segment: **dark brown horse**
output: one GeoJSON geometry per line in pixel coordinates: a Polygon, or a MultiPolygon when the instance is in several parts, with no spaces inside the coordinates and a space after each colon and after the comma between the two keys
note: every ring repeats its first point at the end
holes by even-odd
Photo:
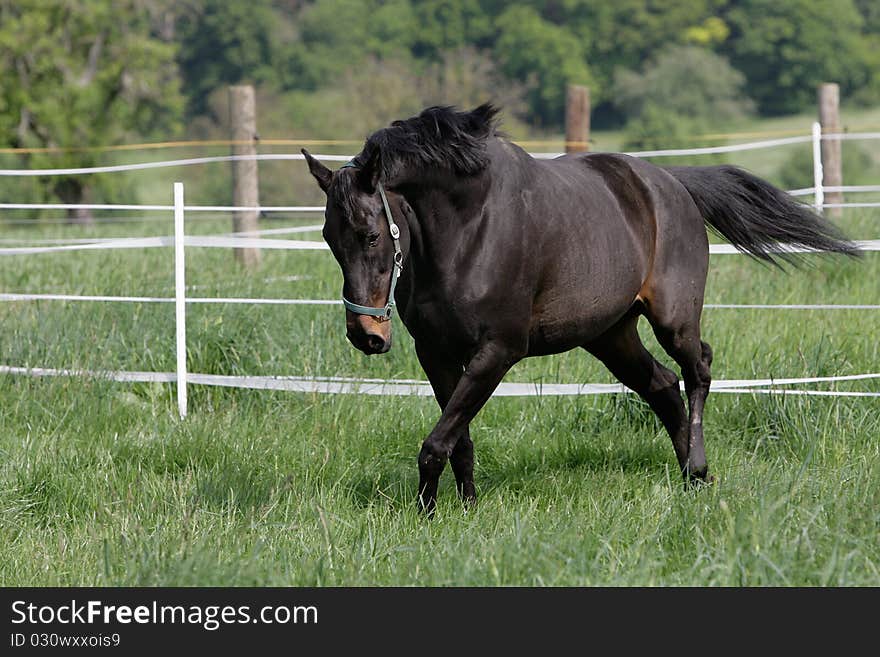
{"type": "Polygon", "coordinates": [[[347,336],[365,354],[385,353],[391,346],[390,312],[395,299],[443,414],[424,442],[418,459],[420,504],[429,512],[433,511],[441,471],[450,460],[461,497],[474,500],[473,447],[468,425],[513,364],[525,357],[552,354],[580,347],[597,357],[622,383],[639,394],[657,414],[668,432],[686,482],[709,478],[702,429],[703,407],[709,390],[712,350],[700,337],[700,322],[709,257],[705,221],[738,248],[765,261],[794,257],[779,250],[778,242],[853,255],[855,247],[822,219],[761,179],[731,166],[662,168],[632,157],[606,153],[567,155],[551,161],[537,161],[495,131],[496,108],[486,104],[466,113],[438,106],[372,134],[353,161],[334,173],[303,151],[311,172],[328,198],[323,234],[343,272],[347,336]],[[653,358],[640,341],[636,325],[642,314],[648,319],[661,345],[681,368],[689,410],[684,407],[677,376],[653,358]]]}

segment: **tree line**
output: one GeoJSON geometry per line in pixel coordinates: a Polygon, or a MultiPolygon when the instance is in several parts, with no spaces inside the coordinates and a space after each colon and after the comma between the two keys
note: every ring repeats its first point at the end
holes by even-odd
{"type": "MultiPolygon", "coordinates": [[[[97,157],[88,147],[155,138],[216,136],[225,113],[223,87],[247,81],[258,87],[262,125],[279,134],[319,138],[359,138],[390,119],[410,114],[430,103],[474,104],[490,98],[504,105],[510,133],[558,132],[563,120],[566,84],[589,85],[594,107],[594,125],[626,128],[630,144],[650,147],[658,136],[701,132],[751,113],[770,116],[813,108],[817,82],[836,80],[846,102],[866,105],[880,103],[880,4],[875,0],[521,0],[119,0],[0,0],[0,142],[6,147],[33,148],[76,147],[83,150],[61,154],[33,152],[24,156],[29,166],[89,165],[97,157]]],[[[46,182],[36,193],[74,202],[90,193],[77,177],[46,182]]]]}
{"type": "MultiPolygon", "coordinates": [[[[880,4],[873,0],[553,0],[546,1],[452,0],[324,0],[295,2],[204,0],[179,11],[177,40],[190,113],[204,113],[211,89],[246,78],[282,91],[314,92],[338,85],[349,74],[368,70],[374,61],[443,80],[448,71],[435,70],[438,63],[453,58],[461,68],[462,51],[470,51],[470,58],[486,59],[483,67],[491,72],[482,91],[492,93],[492,83],[518,87],[523,99],[520,116],[530,124],[557,127],[563,119],[564,89],[568,82],[589,85],[601,120],[619,124],[632,115],[633,103],[619,95],[621,87],[632,91],[632,75],[648,76],[678,49],[689,47],[690,67],[711,80],[722,67],[720,83],[742,78],[739,90],[763,115],[789,114],[813,105],[817,80],[838,81],[845,97],[867,104],[880,101],[880,4]]],[[[672,77],[665,81],[690,94],[687,81],[672,77]]],[[[676,88],[667,88],[664,96],[674,96],[676,88]]]]}

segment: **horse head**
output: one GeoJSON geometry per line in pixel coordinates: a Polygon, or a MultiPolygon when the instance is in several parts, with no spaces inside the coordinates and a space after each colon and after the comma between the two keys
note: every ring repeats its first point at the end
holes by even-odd
{"type": "MultiPolygon", "coordinates": [[[[380,182],[380,151],[375,148],[368,157],[351,162],[334,172],[315,159],[307,150],[302,149],[310,171],[327,197],[323,235],[343,273],[342,299],[346,309],[347,338],[358,349],[368,355],[385,353],[391,348],[391,314],[394,303],[394,292],[403,264],[402,242],[407,242],[393,217],[387,195],[380,182]]],[[[397,202],[404,203],[401,197],[397,202]]]]}

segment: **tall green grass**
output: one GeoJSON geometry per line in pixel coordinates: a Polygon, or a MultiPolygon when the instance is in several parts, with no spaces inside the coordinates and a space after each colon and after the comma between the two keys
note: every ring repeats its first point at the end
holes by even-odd
{"type": "MultiPolygon", "coordinates": [[[[876,399],[711,395],[705,416],[707,448],[718,485],[694,491],[682,487],[669,441],[650,411],[634,396],[492,399],[473,423],[479,504],[466,511],[457,502],[449,473],[444,476],[436,519],[427,522],[415,511],[416,453],[439,413],[432,399],[313,395],[192,387],[189,418],[176,419],[173,386],[0,376],[0,579],[3,585],[383,585],[558,584],[880,585],[880,416],[876,399]]],[[[365,358],[346,344],[340,307],[208,306],[188,308],[189,368],[208,373],[424,378],[405,330],[395,318],[393,351],[383,357],[365,358]]],[[[174,370],[173,305],[55,302],[1,303],[0,361],[10,365],[168,371],[174,370]]],[[[715,379],[850,374],[880,370],[877,311],[705,310],[702,335],[715,348],[715,379]]],[[[707,294],[709,303],[879,303],[880,256],[873,252],[859,262],[810,256],[808,268],[783,274],[740,256],[713,256],[707,294]]],[[[3,257],[0,284],[3,291],[172,296],[174,288],[170,249],[3,257]]],[[[336,265],[327,253],[266,251],[261,271],[242,275],[226,249],[189,249],[187,276],[199,295],[337,298],[341,282],[336,265]]],[[[518,381],[601,382],[613,379],[583,351],[519,363],[507,378],[518,381]]],[[[168,233],[168,223],[80,228],[50,225],[13,234],[34,237],[168,233]]],[[[876,238],[880,212],[847,211],[840,223],[856,238],[876,238]]],[[[228,231],[225,221],[193,223],[190,232],[228,231]]],[[[838,383],[840,390],[880,390],[880,381],[838,383]]],[[[647,328],[644,340],[658,357],[662,354],[647,328]]]]}

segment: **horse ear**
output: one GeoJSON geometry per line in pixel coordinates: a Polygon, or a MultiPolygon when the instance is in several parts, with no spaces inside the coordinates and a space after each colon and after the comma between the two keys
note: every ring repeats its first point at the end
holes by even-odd
{"type": "Polygon", "coordinates": [[[358,169],[357,177],[360,187],[371,194],[375,192],[381,175],[381,152],[379,148],[375,148],[366,163],[358,169]]]}
{"type": "Polygon", "coordinates": [[[475,108],[470,112],[470,116],[472,127],[477,134],[490,134],[495,130],[500,109],[491,102],[487,102],[475,108]]]}
{"type": "Polygon", "coordinates": [[[332,176],[332,171],[317,160],[304,148],[301,151],[305,158],[311,173],[318,183],[321,188],[326,194],[329,188],[332,176]]]}

